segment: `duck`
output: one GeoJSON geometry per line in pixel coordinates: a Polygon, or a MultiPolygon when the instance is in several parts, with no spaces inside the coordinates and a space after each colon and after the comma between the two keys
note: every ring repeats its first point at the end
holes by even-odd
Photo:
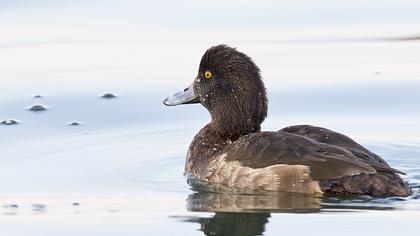
{"type": "Polygon", "coordinates": [[[261,125],[267,116],[268,100],[266,89],[259,68],[249,56],[228,45],[222,44],[208,48],[201,59],[196,77],[190,86],[164,99],[163,103],[168,106],[199,103],[207,109],[212,119],[194,137],[187,151],[184,174],[204,184],[221,186],[231,189],[245,189],[255,191],[276,191],[312,194],[391,196],[408,196],[412,191],[400,176],[403,172],[393,168],[383,159],[345,135],[325,128],[308,125],[294,125],[275,131],[261,131],[261,125]]]}

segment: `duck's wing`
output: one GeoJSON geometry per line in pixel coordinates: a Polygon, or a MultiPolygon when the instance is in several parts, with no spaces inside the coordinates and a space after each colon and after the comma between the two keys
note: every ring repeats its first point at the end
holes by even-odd
{"type": "Polygon", "coordinates": [[[254,133],[243,137],[227,147],[226,152],[226,157],[227,161],[238,161],[240,165],[252,168],[263,168],[269,166],[280,164],[293,165],[302,165],[310,167],[311,173],[311,177],[315,180],[322,180],[335,179],[346,176],[358,175],[363,173],[368,174],[373,174],[378,172],[374,167],[345,148],[325,143],[321,143],[308,137],[282,131],[276,132],[264,132],[254,133]]]}
{"type": "Polygon", "coordinates": [[[374,153],[371,152],[347,136],[333,131],[325,128],[307,125],[297,125],[295,126],[291,126],[284,128],[280,131],[307,137],[321,143],[332,145],[343,148],[349,151],[357,158],[367,163],[379,171],[388,172],[394,172],[402,174],[406,174],[405,173],[395,169],[391,168],[386,162],[386,161],[374,153]]]}

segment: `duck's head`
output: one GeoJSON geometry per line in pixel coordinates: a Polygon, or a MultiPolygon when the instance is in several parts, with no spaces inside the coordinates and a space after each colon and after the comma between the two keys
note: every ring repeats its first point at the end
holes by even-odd
{"type": "Polygon", "coordinates": [[[261,124],[265,118],[267,113],[267,99],[265,87],[260,75],[260,71],[251,58],[235,49],[225,45],[218,45],[207,50],[202,57],[197,76],[189,87],[165,99],[163,103],[168,106],[173,106],[182,104],[201,103],[210,112],[212,120],[211,124],[216,131],[222,135],[226,135],[231,137],[240,136],[244,134],[259,131],[261,124]]]}

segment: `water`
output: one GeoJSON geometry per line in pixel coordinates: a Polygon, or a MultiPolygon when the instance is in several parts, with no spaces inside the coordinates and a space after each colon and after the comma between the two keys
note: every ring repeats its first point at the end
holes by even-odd
{"type": "MultiPolygon", "coordinates": [[[[1,17],[4,21],[17,20],[3,27],[0,48],[0,234],[5,235],[266,235],[306,234],[317,235],[336,233],[343,235],[366,234],[416,234],[420,213],[420,79],[419,41],[394,40],[419,33],[406,27],[386,28],[366,28],[356,32],[346,28],[298,30],[293,24],[280,30],[254,28],[268,19],[258,18],[249,28],[237,27],[238,21],[228,21],[236,27],[234,31],[224,28],[215,30],[206,19],[207,30],[197,32],[197,23],[192,24],[192,29],[158,29],[154,31],[131,25],[118,25],[123,21],[139,23],[151,17],[149,13],[127,21],[132,12],[123,18],[108,1],[103,7],[119,19],[119,24],[104,24],[102,20],[111,18],[98,13],[94,14],[100,23],[86,20],[86,11],[98,4],[85,5],[79,19],[74,21],[72,7],[80,8],[80,3],[67,7],[63,18],[53,23],[50,19],[64,7],[59,4],[37,5],[33,15],[24,14],[29,9],[11,4],[1,17]],[[269,113],[262,130],[277,130],[293,124],[309,124],[326,127],[346,134],[381,156],[392,166],[407,173],[404,177],[414,191],[408,198],[389,198],[314,196],[286,193],[223,192],[198,185],[190,187],[182,174],[188,145],[198,130],[208,122],[210,117],[203,107],[194,104],[167,108],[161,103],[165,97],[188,86],[195,76],[200,57],[206,48],[219,43],[227,43],[250,55],[261,68],[269,97],[269,113]],[[42,13],[46,15],[34,22],[28,19],[42,13]],[[45,109],[27,110],[35,105],[42,105],[45,109]]],[[[195,14],[170,22],[179,27],[195,14]]],[[[154,26],[168,23],[168,19],[154,20],[154,26]]],[[[351,14],[346,14],[340,21],[349,21],[351,14]]],[[[292,20],[301,14],[290,14],[292,20]]],[[[306,24],[304,18],[295,24],[306,24]]],[[[313,24],[325,24],[323,19],[313,24]]],[[[191,13],[192,6],[184,10],[191,13]]],[[[169,13],[179,16],[179,11],[169,13]]]]}
{"type": "MultiPolygon", "coordinates": [[[[407,198],[353,198],[317,197],[294,194],[245,194],[196,191],[188,186],[182,174],[186,150],[195,133],[208,121],[209,117],[205,110],[198,105],[169,108],[162,105],[162,98],[184,85],[180,79],[179,86],[160,84],[141,86],[142,81],[134,81],[97,88],[95,83],[83,86],[84,92],[60,96],[58,89],[46,94],[41,98],[33,98],[46,84],[55,83],[50,81],[37,81],[24,87],[9,87],[16,92],[8,97],[9,102],[2,102],[2,118],[19,119],[21,123],[10,126],[2,125],[0,139],[0,158],[1,212],[2,232],[11,235],[99,234],[110,235],[121,233],[128,235],[142,234],[169,235],[174,232],[190,235],[214,234],[225,235],[276,235],[282,233],[325,233],[329,230],[343,230],[345,234],[380,231],[390,235],[403,227],[408,232],[417,230],[413,225],[420,214],[419,188],[420,184],[420,145],[418,112],[411,109],[417,107],[418,103],[395,105],[386,102],[390,90],[404,102],[418,101],[420,95],[410,91],[420,87],[416,81],[386,84],[373,89],[364,84],[351,86],[345,85],[329,86],[328,90],[336,94],[334,103],[330,102],[324,90],[315,85],[304,86],[291,84],[279,88],[270,86],[270,112],[263,129],[271,130],[298,123],[308,123],[325,126],[346,133],[382,156],[394,167],[408,173],[404,177],[413,188],[414,194],[407,198]],[[41,102],[49,107],[47,111],[35,112],[26,110],[27,106],[35,102],[41,102]],[[101,98],[101,94],[108,91],[118,93],[118,97],[110,100],[101,98]],[[68,126],[73,119],[84,123],[79,126],[68,126]],[[298,94],[304,94],[312,99],[305,101],[298,94]],[[348,99],[354,92],[358,95],[358,99],[348,99]],[[341,108],[339,103],[346,104],[350,109],[341,108]],[[375,100],[368,100],[371,95],[375,100]]],[[[61,80],[59,86],[67,87],[66,83],[78,82],[61,80]]]]}

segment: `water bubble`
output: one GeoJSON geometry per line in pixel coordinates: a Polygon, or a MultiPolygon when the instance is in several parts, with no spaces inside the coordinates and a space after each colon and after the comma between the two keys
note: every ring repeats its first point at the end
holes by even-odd
{"type": "Polygon", "coordinates": [[[43,105],[39,104],[37,104],[30,106],[28,109],[28,110],[36,112],[47,110],[47,107],[43,105]]]}
{"type": "Polygon", "coordinates": [[[2,206],[4,207],[2,208],[18,208],[18,205],[16,204],[7,204],[2,206]]]}
{"type": "Polygon", "coordinates": [[[35,203],[37,204],[32,204],[32,207],[35,208],[46,208],[46,205],[42,204],[41,204],[35,203]]]}
{"type": "Polygon", "coordinates": [[[11,119],[7,120],[4,120],[0,122],[0,124],[5,125],[15,125],[20,123],[19,121],[11,119]]]}
{"type": "Polygon", "coordinates": [[[116,98],[117,96],[111,93],[106,93],[102,95],[101,98],[110,99],[116,98]]]}
{"type": "Polygon", "coordinates": [[[38,204],[38,203],[36,204],[32,204],[33,209],[32,209],[34,213],[41,214],[45,213],[46,211],[46,205],[42,204],[38,204]]]}
{"type": "Polygon", "coordinates": [[[71,126],[79,126],[83,124],[82,122],[76,121],[71,121],[73,122],[69,122],[68,125],[71,126]]]}
{"type": "Polygon", "coordinates": [[[17,215],[17,213],[18,205],[16,204],[6,204],[2,206],[4,207],[2,208],[5,208],[5,212],[2,214],[7,215],[17,215]]]}

